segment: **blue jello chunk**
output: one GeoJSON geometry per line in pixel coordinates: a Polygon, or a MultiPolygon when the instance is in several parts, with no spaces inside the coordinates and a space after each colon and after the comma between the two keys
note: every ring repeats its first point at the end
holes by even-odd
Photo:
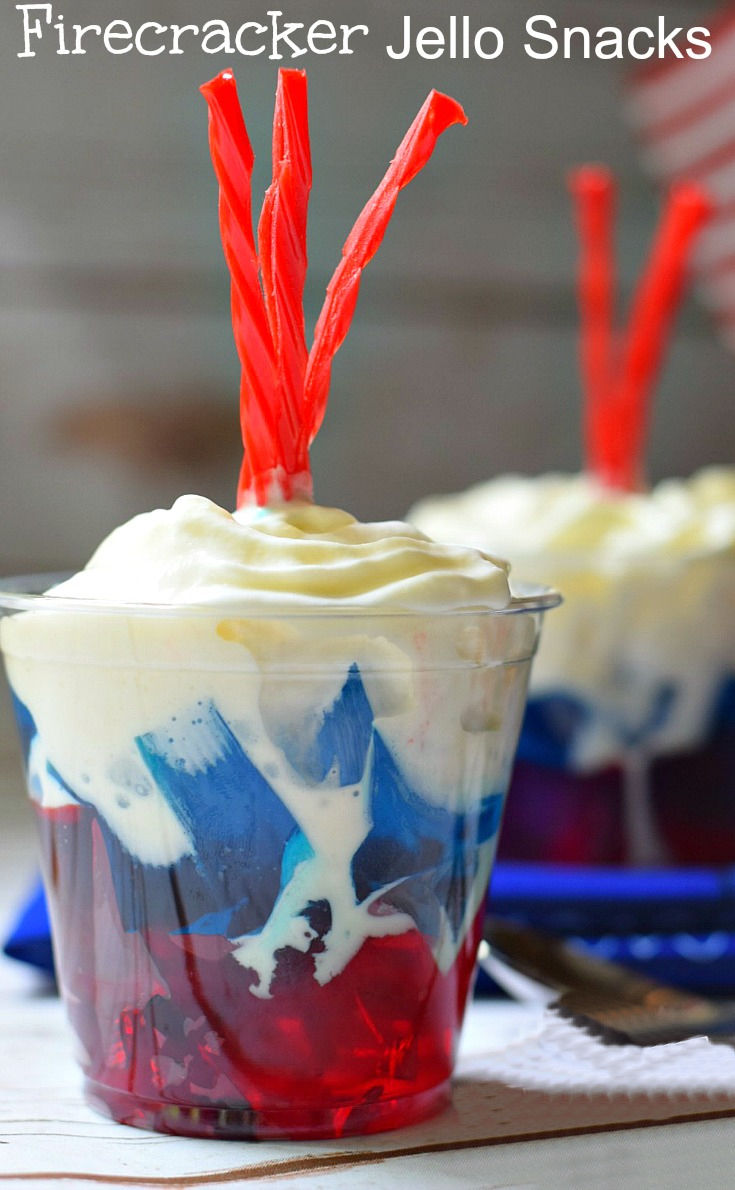
{"type": "Polygon", "coordinates": [[[195,866],[210,888],[216,903],[206,912],[219,912],[231,906],[238,920],[238,930],[259,928],[269,915],[281,885],[281,868],[289,841],[302,858],[312,852],[295,819],[248,756],[213,703],[207,703],[185,718],[185,734],[177,736],[175,727],[145,734],[136,740],[141,755],[157,785],[195,842],[195,866]],[[185,745],[199,761],[186,767],[185,745]]]}
{"type": "Polygon", "coordinates": [[[477,843],[482,844],[490,840],[496,835],[500,828],[505,798],[502,793],[493,793],[482,800],[480,813],[477,824],[477,843]]]}
{"type": "Polygon", "coordinates": [[[581,700],[570,695],[557,693],[529,699],[524,716],[518,748],[518,758],[531,763],[562,769],[568,767],[574,747],[576,736],[589,722],[592,713],[581,700]]]}
{"type": "Polygon", "coordinates": [[[316,740],[316,779],[323,780],[331,769],[336,768],[341,785],[359,783],[364,772],[373,728],[373,712],[365,691],[358,667],[354,662],[350,667],[347,678],[340,694],[330,709],[326,712],[316,740]]]}
{"type": "MultiPolygon", "coordinates": [[[[355,855],[354,871],[360,871],[362,853],[374,842],[380,841],[384,850],[389,849],[400,868],[399,875],[420,871],[429,863],[436,862],[441,852],[441,842],[453,833],[455,816],[441,807],[435,806],[415,794],[401,773],[391,752],[377,729],[374,734],[373,769],[370,793],[370,808],[372,827],[364,843],[355,855]]],[[[379,872],[379,884],[386,884],[393,876],[383,870],[379,872]]]]}
{"type": "MultiPolygon", "coordinates": [[[[240,904],[212,913],[206,914],[192,923],[191,926],[178,932],[185,933],[218,934],[233,938],[249,933],[258,933],[265,921],[265,915],[253,919],[253,899],[247,896],[240,904]]],[[[315,854],[304,833],[300,830],[292,833],[285,844],[281,861],[280,878],[278,890],[279,894],[291,880],[298,865],[315,854]]],[[[315,903],[311,902],[304,907],[304,915],[308,916],[316,911],[315,903]]],[[[326,901],[327,909],[331,918],[331,911],[326,901]]],[[[270,903],[275,904],[275,896],[270,903]]]]}
{"type": "Polygon", "coordinates": [[[186,716],[186,732],[177,739],[165,729],[138,736],[135,744],[158,787],[194,841],[198,861],[205,867],[218,869],[228,849],[246,850],[254,869],[279,867],[286,840],[298,827],[292,815],[248,756],[232,731],[213,703],[207,703],[191,717],[186,716]],[[187,762],[186,750],[194,761],[187,762]]]}
{"type": "Polygon", "coordinates": [[[495,836],[500,826],[504,799],[502,794],[493,794],[483,800],[479,815],[457,815],[451,851],[446,864],[435,874],[434,890],[437,900],[444,908],[455,935],[461,926],[477,869],[477,847],[495,836]]]}
{"type": "MultiPolygon", "coordinates": [[[[519,760],[556,769],[568,769],[571,765],[578,734],[587,728],[595,712],[580,699],[570,694],[557,692],[547,695],[531,697],[527,703],[517,753],[519,760]]],[[[670,682],[661,682],[653,691],[645,717],[636,723],[627,724],[624,717],[608,719],[608,727],[619,740],[621,746],[633,747],[645,742],[648,737],[662,728],[670,717],[676,698],[676,686],[670,682]]]]}
{"type": "Polygon", "coordinates": [[[315,854],[304,833],[299,830],[291,835],[287,841],[284,849],[281,864],[280,888],[283,889],[291,880],[297,866],[303,861],[309,859],[315,854]]]}
{"type": "Polygon", "coordinates": [[[247,898],[243,903],[206,913],[189,924],[171,932],[179,934],[198,934],[210,936],[236,937],[243,932],[239,927],[238,916],[242,910],[247,912],[251,899],[247,898]]]}
{"type": "Polygon", "coordinates": [[[386,898],[394,909],[407,914],[412,918],[418,930],[424,935],[430,938],[437,938],[441,928],[440,901],[436,893],[434,871],[420,873],[414,876],[408,876],[386,894],[386,898]]]}
{"type": "MultiPolygon", "coordinates": [[[[156,929],[172,932],[185,931],[191,923],[213,914],[225,913],[229,920],[238,897],[230,890],[218,887],[188,854],[169,866],[155,866],[142,863],[127,851],[101,815],[89,806],[90,813],[97,819],[107,851],[112,882],[122,925],[125,931],[156,929]]],[[[259,909],[264,921],[270,910],[264,906],[259,909]]],[[[251,906],[251,914],[258,911],[258,906],[251,906]]],[[[271,896],[275,899],[277,889],[271,889],[271,896]]]]}
{"type": "Polygon", "coordinates": [[[434,934],[438,925],[438,907],[444,906],[455,931],[463,916],[470,885],[476,870],[477,847],[494,836],[499,827],[503,801],[502,794],[493,794],[483,799],[479,812],[457,813],[429,803],[410,788],[380,734],[375,731],[371,793],[371,830],[354,856],[352,870],[357,896],[360,901],[383,887],[400,882],[386,893],[391,903],[409,913],[423,932],[434,934]]]}

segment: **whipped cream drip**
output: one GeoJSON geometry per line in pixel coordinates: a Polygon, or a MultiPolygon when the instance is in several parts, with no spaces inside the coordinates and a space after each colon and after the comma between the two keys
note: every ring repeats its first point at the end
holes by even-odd
{"type": "Polygon", "coordinates": [[[619,760],[623,751],[634,746],[651,755],[694,747],[706,737],[723,683],[735,672],[735,635],[733,615],[735,596],[735,468],[709,467],[687,480],[668,479],[646,493],[620,493],[604,488],[589,475],[502,476],[459,493],[422,500],[408,514],[422,530],[441,539],[507,554],[517,580],[549,583],[559,588],[565,601],[545,629],[531,679],[531,696],[570,694],[592,712],[579,726],[571,759],[572,766],[588,771],[619,760]]]}

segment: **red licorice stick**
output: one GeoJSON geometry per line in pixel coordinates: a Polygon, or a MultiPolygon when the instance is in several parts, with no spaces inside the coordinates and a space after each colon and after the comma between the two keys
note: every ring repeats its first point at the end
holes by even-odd
{"type": "Polygon", "coordinates": [[[220,192],[220,227],[225,257],[230,271],[233,329],[241,366],[240,420],[245,453],[238,488],[238,505],[312,497],[308,449],[324,417],[333,357],[347,333],[356,302],[362,271],[379,247],[399,193],[425,164],[442,132],[453,123],[468,122],[460,105],[448,97],[432,91],[402,142],[382,182],[362,212],[345,245],[342,260],[331,281],[317,325],[312,353],[307,355],[304,332],[303,293],[307,263],[306,218],[311,181],[306,78],[302,71],[280,70],[273,129],[273,179],[265,197],[258,228],[257,253],[252,230],[251,187],[253,156],[231,71],[225,71],[201,88],[209,107],[210,149],[220,192]]]}
{"type": "MultiPolygon", "coordinates": [[[[273,181],[266,192],[258,228],[258,248],[267,318],[275,351],[277,378],[276,413],[283,426],[280,438],[282,444],[285,496],[311,495],[308,450],[308,435],[305,431],[302,408],[307,354],[304,322],[303,297],[307,263],[306,231],[308,202],[312,179],[308,124],[307,83],[305,72],[283,69],[279,71],[273,126],[273,181]]],[[[256,470],[258,460],[250,458],[251,467],[256,470]]]]}
{"type": "Polygon", "coordinates": [[[690,248],[696,235],[713,212],[713,205],[707,194],[693,182],[679,182],[672,187],[647,263],[635,293],[627,330],[623,341],[619,377],[616,387],[613,414],[605,421],[604,438],[601,444],[603,455],[603,480],[612,486],[625,490],[634,490],[641,486],[643,479],[643,450],[650,394],[656,378],[682,290],[690,248]]]}
{"type": "Polygon", "coordinates": [[[276,397],[277,387],[276,358],[260,285],[252,224],[251,179],[254,158],[238,99],[234,77],[229,70],[200,87],[209,107],[209,139],[211,156],[219,187],[219,222],[224,253],[231,277],[231,304],[233,331],[241,368],[240,420],[245,456],[238,491],[238,504],[253,484],[258,488],[256,469],[261,476],[274,471],[280,463],[276,450],[278,438],[276,397]]]}
{"type": "Polygon", "coordinates": [[[346,337],[356,304],[362,271],[378,250],[394,208],[399,191],[407,185],[428,161],[439,137],[449,126],[456,123],[467,124],[467,118],[460,104],[446,95],[431,91],[401,143],[382,181],[362,211],[344,245],[341,260],[328,286],[325,301],[316,324],[313,346],[309,355],[305,380],[304,406],[311,442],[320,428],[326,408],[333,358],[346,337]]]}
{"type": "Polygon", "coordinates": [[[615,279],[613,236],[615,187],[611,171],[603,166],[586,165],[569,174],[568,184],[575,203],[576,223],[579,241],[578,298],[580,317],[580,360],[584,405],[584,440],[587,469],[598,475],[602,467],[605,414],[612,396],[614,299],[615,279]]]}

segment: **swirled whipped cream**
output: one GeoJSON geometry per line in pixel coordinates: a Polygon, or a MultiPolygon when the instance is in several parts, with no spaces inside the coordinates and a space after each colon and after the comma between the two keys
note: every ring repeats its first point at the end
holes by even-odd
{"type": "Polygon", "coordinates": [[[549,473],[535,478],[509,474],[476,485],[463,492],[421,500],[408,514],[413,523],[437,539],[503,551],[527,577],[537,559],[577,558],[586,553],[593,553],[597,567],[610,574],[631,564],[647,560],[678,559],[700,554],[735,553],[735,469],[710,466],[688,480],[668,479],[646,493],[613,492],[586,474],[549,473]]]}
{"type": "Polygon", "coordinates": [[[341,510],[296,502],[269,509],[244,508],[233,515],[202,496],[184,495],[169,509],[141,514],[113,531],[101,544],[84,569],[53,590],[53,594],[113,603],[246,604],[249,609],[295,611],[338,606],[378,608],[416,612],[453,609],[504,608],[510,599],[506,564],[475,550],[459,546],[438,544],[409,524],[398,522],[362,523],[341,510]]]}
{"type": "Polygon", "coordinates": [[[507,474],[456,494],[422,500],[408,515],[422,530],[440,539],[501,552],[510,558],[514,579],[557,584],[565,602],[546,627],[532,676],[532,695],[570,695],[591,712],[580,719],[571,763],[586,770],[617,761],[625,748],[638,747],[655,754],[696,746],[709,731],[723,684],[735,670],[735,468],[709,467],[686,480],[668,479],[646,493],[618,493],[602,487],[589,475],[546,474],[535,478],[507,474]]]}

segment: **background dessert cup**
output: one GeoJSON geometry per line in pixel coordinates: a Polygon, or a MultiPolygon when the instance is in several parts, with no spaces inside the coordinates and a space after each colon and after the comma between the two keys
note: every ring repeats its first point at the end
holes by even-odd
{"type": "Polygon", "coordinates": [[[446,1103],[456,1042],[472,978],[485,895],[542,612],[555,598],[536,594],[499,611],[430,613],[309,611],[286,616],[237,608],[111,606],[60,596],[34,595],[21,579],[3,593],[2,641],[43,848],[45,880],[52,913],[57,968],[91,1102],[122,1122],[184,1134],[229,1137],[341,1135],[389,1128],[421,1118],[446,1103]]]}
{"type": "Polygon", "coordinates": [[[504,831],[502,853],[509,858],[552,862],[657,864],[735,859],[735,818],[730,807],[735,765],[731,722],[735,665],[735,473],[725,467],[707,469],[690,478],[646,486],[645,449],[653,390],[684,284],[691,248],[714,211],[709,195],[696,183],[681,182],[671,188],[625,320],[619,321],[613,240],[616,186],[609,169],[584,165],[569,176],[579,238],[580,363],[584,401],[584,468],[579,474],[503,475],[456,495],[423,500],[408,516],[431,537],[499,552],[510,559],[516,576],[529,580],[541,572],[564,591],[565,604],[545,640],[524,725],[511,812],[504,831]]]}
{"type": "Polygon", "coordinates": [[[685,481],[666,481],[647,493],[609,492],[587,476],[501,477],[456,496],[425,502],[410,514],[424,531],[484,548],[507,549],[513,539],[523,543],[513,553],[514,573],[529,581],[541,572],[564,592],[565,600],[544,639],[535,664],[501,853],[515,859],[603,863],[731,862],[735,852],[735,821],[731,796],[735,778],[735,476],[729,468],[709,468],[685,481]]]}

